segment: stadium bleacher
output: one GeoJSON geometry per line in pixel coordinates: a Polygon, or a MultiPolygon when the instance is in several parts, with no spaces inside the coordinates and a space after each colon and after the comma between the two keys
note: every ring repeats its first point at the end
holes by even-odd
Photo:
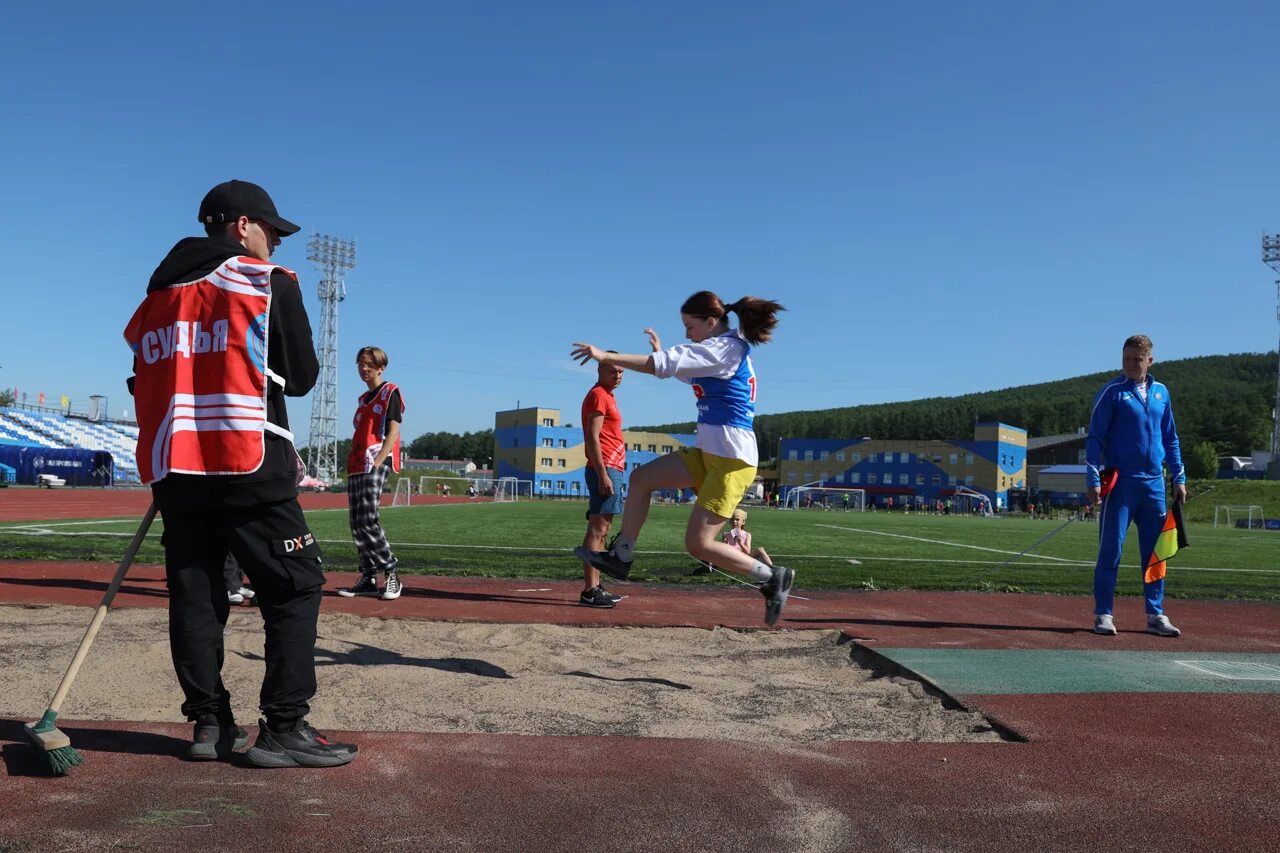
{"type": "Polygon", "coordinates": [[[135,452],[138,430],[136,426],[117,423],[98,422],[52,413],[5,408],[0,410],[0,438],[7,441],[52,448],[71,447],[110,452],[114,463],[114,481],[118,483],[139,483],[135,452]]]}

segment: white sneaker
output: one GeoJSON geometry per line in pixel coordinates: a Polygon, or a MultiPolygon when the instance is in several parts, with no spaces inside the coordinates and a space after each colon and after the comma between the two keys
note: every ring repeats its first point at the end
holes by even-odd
{"type": "Polygon", "coordinates": [[[245,600],[242,592],[235,592],[235,593],[228,591],[228,599],[229,603],[234,605],[243,604],[245,600]]]}
{"type": "Polygon", "coordinates": [[[1096,634],[1113,636],[1117,634],[1117,630],[1114,625],[1112,614],[1100,614],[1095,616],[1093,630],[1096,634]]]}
{"type": "Polygon", "coordinates": [[[1179,637],[1181,633],[1179,629],[1171,624],[1171,623],[1166,615],[1148,615],[1146,632],[1165,637],[1179,637]]]}
{"type": "Polygon", "coordinates": [[[387,572],[386,585],[380,597],[383,600],[394,600],[401,596],[403,589],[403,585],[398,576],[398,572],[394,569],[387,572]]]}

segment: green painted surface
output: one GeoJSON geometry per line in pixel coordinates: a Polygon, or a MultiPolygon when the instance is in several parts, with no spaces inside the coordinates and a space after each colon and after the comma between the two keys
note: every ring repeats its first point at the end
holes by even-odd
{"type": "Polygon", "coordinates": [[[1280,654],[1248,654],[1186,651],[1164,652],[875,648],[876,652],[931,681],[949,694],[1028,694],[1108,692],[1280,693],[1280,654]],[[1214,674],[1214,670],[1236,676],[1229,678],[1214,674]]]}

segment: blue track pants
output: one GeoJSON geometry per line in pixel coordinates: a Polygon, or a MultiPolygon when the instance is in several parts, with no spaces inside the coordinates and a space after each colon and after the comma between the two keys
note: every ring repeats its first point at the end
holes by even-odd
{"type": "MultiPolygon", "coordinates": [[[[1164,522],[1166,513],[1165,484],[1163,478],[1146,479],[1121,476],[1103,502],[1099,527],[1099,549],[1094,578],[1095,615],[1112,613],[1118,570],[1127,531],[1131,521],[1137,524],[1141,562],[1139,572],[1142,577],[1164,522]]],[[[1144,583],[1145,611],[1149,616],[1163,613],[1164,578],[1151,583],[1144,583]]]]}

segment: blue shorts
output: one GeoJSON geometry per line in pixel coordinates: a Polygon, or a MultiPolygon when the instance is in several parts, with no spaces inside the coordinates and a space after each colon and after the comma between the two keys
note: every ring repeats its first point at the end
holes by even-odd
{"type": "Polygon", "coordinates": [[[599,478],[594,468],[587,467],[584,472],[589,498],[589,505],[586,515],[588,519],[594,515],[622,515],[624,500],[622,494],[622,489],[624,473],[613,468],[606,468],[613,487],[613,494],[609,496],[601,495],[599,489],[599,478]]]}

